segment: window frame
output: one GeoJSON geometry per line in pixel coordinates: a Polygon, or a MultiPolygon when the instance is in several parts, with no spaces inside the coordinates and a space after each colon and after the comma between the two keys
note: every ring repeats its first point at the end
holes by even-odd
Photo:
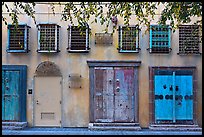
{"type": "Polygon", "coordinates": [[[117,49],[119,53],[139,53],[140,47],[139,48],[140,44],[139,45],[140,40],[139,42],[140,36],[139,37],[140,33],[140,30],[139,25],[131,25],[125,26],[127,25],[120,25],[118,29],[118,48],[117,49]],[[135,27],[137,32],[136,31],[137,34],[135,38],[136,38],[136,41],[135,50],[124,50],[122,49],[123,45],[121,44],[123,44],[122,39],[123,35],[121,34],[123,33],[122,29],[126,27],[135,27]]]}
{"type": "Polygon", "coordinates": [[[88,46],[90,45],[89,42],[90,39],[89,32],[91,30],[89,26],[90,25],[86,25],[86,41],[85,50],[78,50],[74,49],[76,50],[71,49],[72,45],[71,46],[72,42],[71,44],[72,34],[71,36],[72,32],[72,27],[78,27],[76,25],[72,26],[74,25],[68,25],[67,31],[68,35],[68,44],[67,51],[70,53],[88,53],[89,52],[91,48],[88,46]]]}
{"type": "Polygon", "coordinates": [[[40,53],[55,53],[60,52],[59,46],[60,44],[59,45],[60,39],[60,28],[62,27],[55,23],[40,23],[38,24],[37,25],[37,29],[38,33],[37,31],[38,37],[38,45],[37,52],[40,53]],[[40,40],[40,36],[41,30],[40,29],[40,25],[55,25],[55,50],[43,50],[41,49],[40,40]],[[59,32],[58,31],[59,28],[59,32]],[[59,33],[59,35],[57,34],[59,33]]]}
{"type": "Polygon", "coordinates": [[[8,23],[7,30],[7,45],[6,52],[9,53],[28,53],[30,51],[29,48],[29,30],[31,27],[24,23],[19,23],[18,26],[24,26],[24,46],[23,44],[24,48],[25,49],[20,50],[14,49],[10,49],[10,33],[11,35],[10,31],[10,27],[12,27],[15,25],[9,24],[8,23]]]}
{"type": "Polygon", "coordinates": [[[149,53],[158,54],[168,54],[170,53],[172,49],[171,48],[171,29],[172,29],[170,25],[166,25],[152,24],[151,26],[150,24],[149,39],[149,48],[146,50],[149,50],[149,53]],[[167,27],[168,31],[168,35],[167,33],[168,37],[168,46],[162,46],[162,47],[160,46],[156,47],[152,45],[152,40],[153,42],[152,38],[153,40],[152,34],[153,36],[152,29],[154,26],[159,27],[163,27],[163,26],[167,27]],[[163,49],[161,48],[165,49],[163,48],[169,49],[165,51],[165,52],[161,50],[155,51],[152,50],[155,49],[163,49]]]}

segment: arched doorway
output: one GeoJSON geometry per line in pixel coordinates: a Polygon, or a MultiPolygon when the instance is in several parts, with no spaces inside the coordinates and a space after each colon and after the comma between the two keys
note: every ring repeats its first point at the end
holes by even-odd
{"type": "Polygon", "coordinates": [[[34,79],[34,98],[33,102],[34,106],[34,126],[47,127],[61,127],[61,92],[62,76],[59,67],[54,63],[49,61],[45,61],[45,62],[40,63],[36,69],[34,79]]]}

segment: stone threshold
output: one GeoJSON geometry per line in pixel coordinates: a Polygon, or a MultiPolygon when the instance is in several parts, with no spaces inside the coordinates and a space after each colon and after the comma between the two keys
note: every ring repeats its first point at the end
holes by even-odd
{"type": "Polygon", "coordinates": [[[2,130],[6,130],[4,129],[11,130],[21,130],[27,127],[28,123],[29,122],[2,122],[2,130]]]}
{"type": "Polygon", "coordinates": [[[141,126],[140,128],[139,123],[89,123],[88,129],[91,130],[124,130],[128,131],[132,130],[134,131],[141,130],[141,126]]]}
{"type": "Polygon", "coordinates": [[[171,131],[202,131],[202,127],[201,129],[198,125],[193,124],[195,125],[181,125],[177,124],[179,125],[164,124],[153,124],[149,126],[150,131],[151,130],[155,130],[159,131],[163,130],[166,131],[164,130],[171,131]]]}

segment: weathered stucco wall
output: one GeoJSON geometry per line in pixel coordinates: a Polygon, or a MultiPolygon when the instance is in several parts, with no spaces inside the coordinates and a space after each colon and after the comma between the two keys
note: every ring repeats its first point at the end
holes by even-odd
{"type": "MultiPolygon", "coordinates": [[[[116,48],[118,43],[118,32],[116,31],[113,35],[113,45],[109,46],[101,46],[95,45],[95,32],[101,32],[105,27],[95,23],[90,25],[92,34],[93,34],[90,38],[90,47],[91,49],[89,53],[68,53],[66,49],[68,44],[67,27],[70,22],[61,21],[60,11],[64,7],[56,7],[56,15],[53,15],[51,9],[46,5],[40,5],[36,7],[36,19],[37,23],[44,22],[51,22],[56,23],[61,26],[60,33],[60,48],[61,52],[50,54],[37,53],[37,29],[32,19],[24,15],[20,15],[19,21],[27,24],[31,27],[30,32],[30,52],[28,53],[15,54],[6,52],[7,38],[7,28],[2,21],[2,65],[11,64],[26,65],[28,66],[27,89],[33,88],[33,81],[35,70],[40,63],[44,61],[51,61],[58,65],[62,73],[63,82],[62,86],[62,115],[62,127],[87,127],[89,120],[89,70],[86,60],[137,60],[143,62],[139,68],[139,122],[141,127],[149,127],[149,73],[148,66],[196,66],[197,70],[198,82],[197,92],[198,110],[197,120],[200,126],[202,126],[202,55],[189,55],[183,56],[177,55],[179,48],[179,40],[178,29],[174,34],[172,31],[171,45],[172,51],[168,54],[150,54],[148,50],[146,50],[149,46],[149,33],[144,34],[146,28],[144,26],[141,31],[140,44],[141,51],[138,53],[118,53],[116,48]],[[69,88],[69,82],[68,75],[71,73],[77,73],[82,75],[82,89],[75,89],[69,88]]],[[[27,121],[29,122],[29,126],[32,126],[33,120],[33,94],[27,94],[27,121]]],[[[134,26],[137,22],[133,17],[130,24],[134,26]]],[[[123,25],[123,21],[120,17],[117,25],[123,25]]],[[[155,24],[159,16],[158,14],[152,24],[155,24]]],[[[3,12],[3,14],[6,18],[9,15],[3,12]]],[[[112,31],[111,24],[109,29],[110,33],[112,31]]],[[[8,24],[12,21],[8,19],[8,24]]]]}

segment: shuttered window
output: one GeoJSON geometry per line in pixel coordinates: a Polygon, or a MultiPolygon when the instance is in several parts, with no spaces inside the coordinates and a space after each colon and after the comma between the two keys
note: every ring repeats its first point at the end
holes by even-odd
{"type": "Polygon", "coordinates": [[[171,30],[170,26],[166,25],[150,25],[150,45],[149,52],[152,53],[169,53],[171,50],[171,30]]]}
{"type": "Polygon", "coordinates": [[[36,51],[41,52],[48,52],[46,53],[53,52],[59,52],[59,30],[60,26],[56,24],[38,24],[38,50],[36,51]]]}
{"type": "Polygon", "coordinates": [[[200,40],[199,35],[199,26],[197,25],[180,25],[179,28],[179,53],[177,54],[200,54],[199,49],[200,40]]]}
{"type": "Polygon", "coordinates": [[[139,27],[137,26],[119,26],[119,31],[118,29],[119,36],[119,40],[118,44],[119,42],[118,50],[120,53],[129,52],[139,52],[139,27]]]}
{"type": "Polygon", "coordinates": [[[11,53],[14,52],[12,53],[18,52],[16,53],[21,52],[28,52],[29,50],[29,29],[30,27],[25,24],[20,25],[16,26],[9,24],[8,27],[8,39],[7,52],[11,53]]]}
{"type": "Polygon", "coordinates": [[[68,29],[68,49],[67,47],[68,52],[89,52],[89,33],[90,29],[89,26],[79,28],[78,26],[69,26],[68,29]]]}

